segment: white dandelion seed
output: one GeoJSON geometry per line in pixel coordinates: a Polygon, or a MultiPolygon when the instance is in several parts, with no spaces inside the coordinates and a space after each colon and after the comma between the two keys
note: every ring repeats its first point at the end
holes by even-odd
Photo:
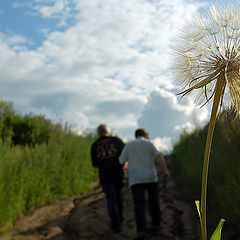
{"type": "Polygon", "coordinates": [[[200,102],[204,101],[208,102],[214,96],[216,83],[222,77],[224,80],[224,93],[221,97],[221,102],[225,96],[230,105],[231,109],[235,110],[236,114],[240,117],[240,11],[239,7],[233,6],[228,6],[221,9],[215,6],[210,7],[209,15],[197,17],[191,27],[183,30],[174,49],[174,62],[171,69],[177,79],[180,79],[180,85],[183,90],[180,94],[183,96],[191,92],[196,89],[199,91],[197,100],[200,102]]]}

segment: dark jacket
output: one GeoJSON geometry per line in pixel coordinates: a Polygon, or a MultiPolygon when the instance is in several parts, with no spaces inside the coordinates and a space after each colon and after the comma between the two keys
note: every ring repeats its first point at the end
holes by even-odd
{"type": "Polygon", "coordinates": [[[99,179],[101,184],[103,184],[107,182],[113,182],[117,183],[122,184],[123,178],[123,171],[122,166],[119,162],[118,158],[124,146],[123,142],[120,138],[111,136],[101,136],[92,144],[91,149],[91,154],[92,164],[93,166],[98,168],[99,172],[99,179]]]}

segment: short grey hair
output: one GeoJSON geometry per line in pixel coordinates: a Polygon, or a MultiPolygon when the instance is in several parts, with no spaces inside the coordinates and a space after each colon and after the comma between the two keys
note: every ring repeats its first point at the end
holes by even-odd
{"type": "Polygon", "coordinates": [[[109,132],[109,129],[107,125],[105,124],[100,124],[97,128],[97,133],[100,135],[104,134],[109,132]]]}

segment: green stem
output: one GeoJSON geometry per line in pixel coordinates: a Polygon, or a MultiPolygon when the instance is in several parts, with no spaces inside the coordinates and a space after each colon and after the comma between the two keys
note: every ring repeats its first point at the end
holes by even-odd
{"type": "Polygon", "coordinates": [[[221,74],[217,80],[216,86],[215,89],[216,90],[213,103],[210,120],[208,128],[207,137],[205,147],[204,158],[202,174],[202,179],[201,200],[201,221],[200,219],[201,227],[201,239],[203,240],[207,240],[207,234],[206,213],[206,206],[207,186],[208,176],[209,160],[210,154],[213,135],[214,130],[220,101],[223,95],[225,86],[225,78],[223,74],[221,74]]]}

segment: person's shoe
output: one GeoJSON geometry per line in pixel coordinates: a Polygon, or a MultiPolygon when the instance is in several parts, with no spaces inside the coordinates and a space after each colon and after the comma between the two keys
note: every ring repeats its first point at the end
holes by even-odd
{"type": "Polygon", "coordinates": [[[137,233],[137,235],[132,239],[135,240],[142,240],[147,238],[147,234],[144,232],[141,232],[137,233]]]}
{"type": "Polygon", "coordinates": [[[122,230],[122,225],[120,224],[118,225],[116,225],[112,226],[112,231],[115,233],[120,233],[122,230]]]}
{"type": "Polygon", "coordinates": [[[160,230],[160,226],[156,225],[151,226],[148,230],[148,233],[152,235],[154,235],[158,234],[160,230]]]}

